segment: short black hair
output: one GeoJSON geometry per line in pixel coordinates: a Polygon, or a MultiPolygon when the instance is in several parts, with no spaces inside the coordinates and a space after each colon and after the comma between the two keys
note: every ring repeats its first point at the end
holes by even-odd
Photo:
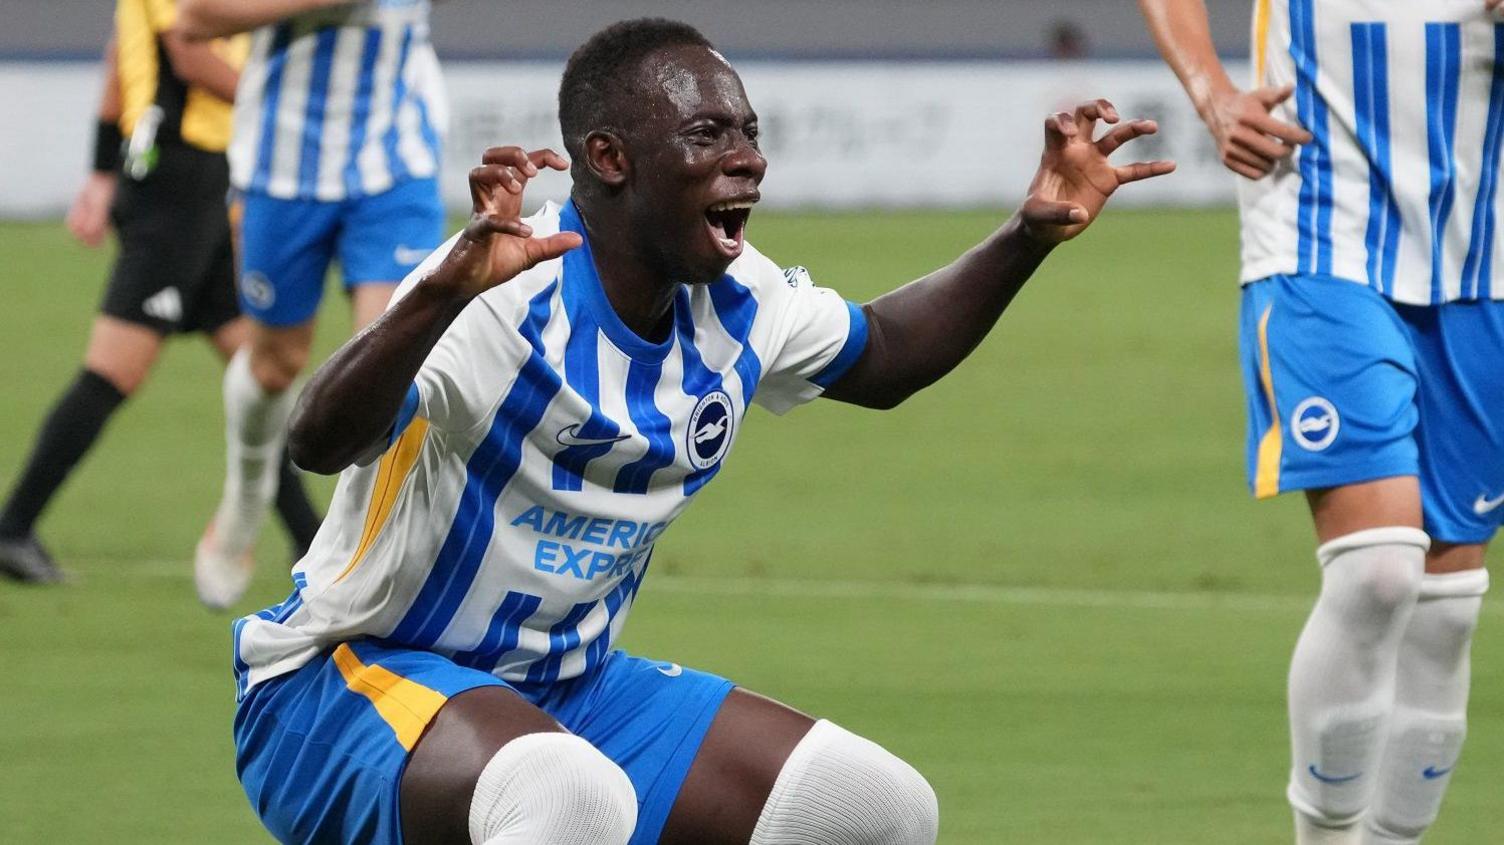
{"type": "Polygon", "coordinates": [[[559,119],[565,146],[572,158],[579,159],[584,138],[591,131],[612,122],[608,110],[634,95],[634,72],[645,57],[665,48],[681,46],[698,46],[714,50],[712,43],[695,28],[682,22],[661,18],[638,18],[615,23],[597,32],[571,55],[564,70],[559,92],[559,119]]]}

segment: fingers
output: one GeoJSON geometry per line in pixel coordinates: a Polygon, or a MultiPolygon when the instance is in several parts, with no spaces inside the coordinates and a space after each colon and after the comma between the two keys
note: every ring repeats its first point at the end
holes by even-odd
{"type": "Polygon", "coordinates": [[[1229,169],[1238,174],[1254,180],[1261,178],[1274,170],[1274,163],[1236,148],[1227,148],[1222,155],[1222,162],[1229,169]]]}
{"type": "Polygon", "coordinates": [[[1254,112],[1246,115],[1241,122],[1246,126],[1258,132],[1272,136],[1291,145],[1297,145],[1309,143],[1313,140],[1313,136],[1302,127],[1284,122],[1265,113],[1254,112]]]}
{"type": "Polygon", "coordinates": [[[1110,155],[1123,144],[1135,138],[1157,133],[1158,129],[1157,123],[1152,120],[1134,120],[1125,124],[1115,127],[1098,140],[1096,145],[1100,153],[1104,156],[1110,155]]]}
{"type": "Polygon", "coordinates": [[[547,148],[529,152],[527,156],[530,162],[536,167],[546,167],[559,171],[568,171],[569,163],[561,156],[553,150],[547,148]]]}
{"type": "Polygon", "coordinates": [[[466,239],[483,243],[490,235],[497,234],[509,235],[521,238],[530,238],[533,232],[532,228],[521,220],[505,218],[494,214],[478,213],[473,215],[464,232],[466,239]]]}
{"type": "Polygon", "coordinates": [[[1119,119],[1116,109],[1107,99],[1098,99],[1083,103],[1078,106],[1073,117],[1079,131],[1082,136],[1089,140],[1094,136],[1096,121],[1101,120],[1109,124],[1117,123],[1119,119]]]}
{"type": "Polygon", "coordinates": [[[1294,145],[1284,143],[1269,136],[1245,127],[1239,127],[1228,137],[1231,143],[1268,162],[1272,168],[1275,161],[1289,156],[1295,149],[1294,145]]]}
{"type": "MultiPolygon", "coordinates": [[[[1263,87],[1249,92],[1264,105],[1267,111],[1289,99],[1293,94],[1295,87],[1293,83],[1278,86],[1272,85],[1263,87]]],[[[1504,0],[1497,0],[1503,3],[1504,0]]]]}
{"type": "Polygon", "coordinates": [[[1074,138],[1078,135],[1077,126],[1071,114],[1064,112],[1058,112],[1047,117],[1044,124],[1046,145],[1048,149],[1062,149],[1074,138]]]}
{"type": "Polygon", "coordinates": [[[1125,184],[1168,174],[1174,171],[1176,167],[1174,161],[1164,160],[1140,162],[1116,167],[1115,172],[1119,184],[1125,184]]]}
{"type": "Polygon", "coordinates": [[[482,165],[471,170],[469,176],[473,208],[476,214],[497,210],[498,190],[516,196],[521,195],[529,179],[538,175],[540,166],[555,170],[568,170],[568,162],[551,149],[544,149],[528,152],[517,146],[491,147],[482,156],[482,165]]]}
{"type": "Polygon", "coordinates": [[[572,232],[561,232],[545,238],[530,238],[524,243],[524,247],[529,267],[558,257],[582,244],[583,240],[579,234],[572,232]]]}
{"type": "Polygon", "coordinates": [[[1029,197],[1020,211],[1025,222],[1031,225],[1067,226],[1088,223],[1089,215],[1085,208],[1077,204],[1065,201],[1049,200],[1038,197],[1029,197]]]}

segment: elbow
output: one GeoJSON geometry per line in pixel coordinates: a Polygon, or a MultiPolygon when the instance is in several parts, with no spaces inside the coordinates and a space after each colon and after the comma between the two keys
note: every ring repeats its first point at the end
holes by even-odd
{"type": "Polygon", "coordinates": [[[305,471],[322,475],[334,475],[344,470],[353,461],[339,454],[338,449],[331,449],[319,435],[318,427],[311,420],[304,402],[300,399],[289,422],[286,447],[288,456],[297,467],[305,471]]]}
{"type": "Polygon", "coordinates": [[[896,390],[894,391],[887,391],[877,396],[872,397],[867,407],[877,410],[887,411],[896,408],[912,396],[915,391],[909,390],[896,390]]]}

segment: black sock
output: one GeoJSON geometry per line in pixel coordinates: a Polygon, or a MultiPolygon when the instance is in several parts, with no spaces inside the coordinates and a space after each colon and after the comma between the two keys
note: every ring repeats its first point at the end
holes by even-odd
{"type": "Polygon", "coordinates": [[[300,472],[294,465],[284,448],[280,463],[280,471],[276,507],[280,517],[292,538],[299,558],[307,551],[321,524],[321,519],[315,511],[304,488],[300,472]]]}
{"type": "Polygon", "coordinates": [[[0,538],[17,539],[29,536],[37,519],[73,468],[94,443],[108,419],[126,397],[107,379],[84,368],[63,393],[41,426],[28,463],[19,477],[0,517],[0,538]]]}

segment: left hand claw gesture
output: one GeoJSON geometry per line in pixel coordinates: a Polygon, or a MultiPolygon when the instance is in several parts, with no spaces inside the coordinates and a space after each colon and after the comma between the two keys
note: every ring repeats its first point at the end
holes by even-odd
{"type": "Polygon", "coordinates": [[[1075,237],[1097,217],[1109,197],[1123,184],[1170,173],[1176,168],[1173,161],[1154,161],[1115,166],[1108,162],[1109,155],[1123,144],[1137,137],[1157,133],[1157,124],[1150,120],[1133,120],[1111,129],[1099,139],[1092,140],[1098,120],[1108,124],[1118,124],[1119,117],[1115,107],[1107,100],[1099,99],[1079,106],[1073,114],[1062,112],[1051,115],[1045,121],[1045,151],[1020,213],[1023,225],[1030,236],[1044,243],[1055,244],[1075,237]]]}

